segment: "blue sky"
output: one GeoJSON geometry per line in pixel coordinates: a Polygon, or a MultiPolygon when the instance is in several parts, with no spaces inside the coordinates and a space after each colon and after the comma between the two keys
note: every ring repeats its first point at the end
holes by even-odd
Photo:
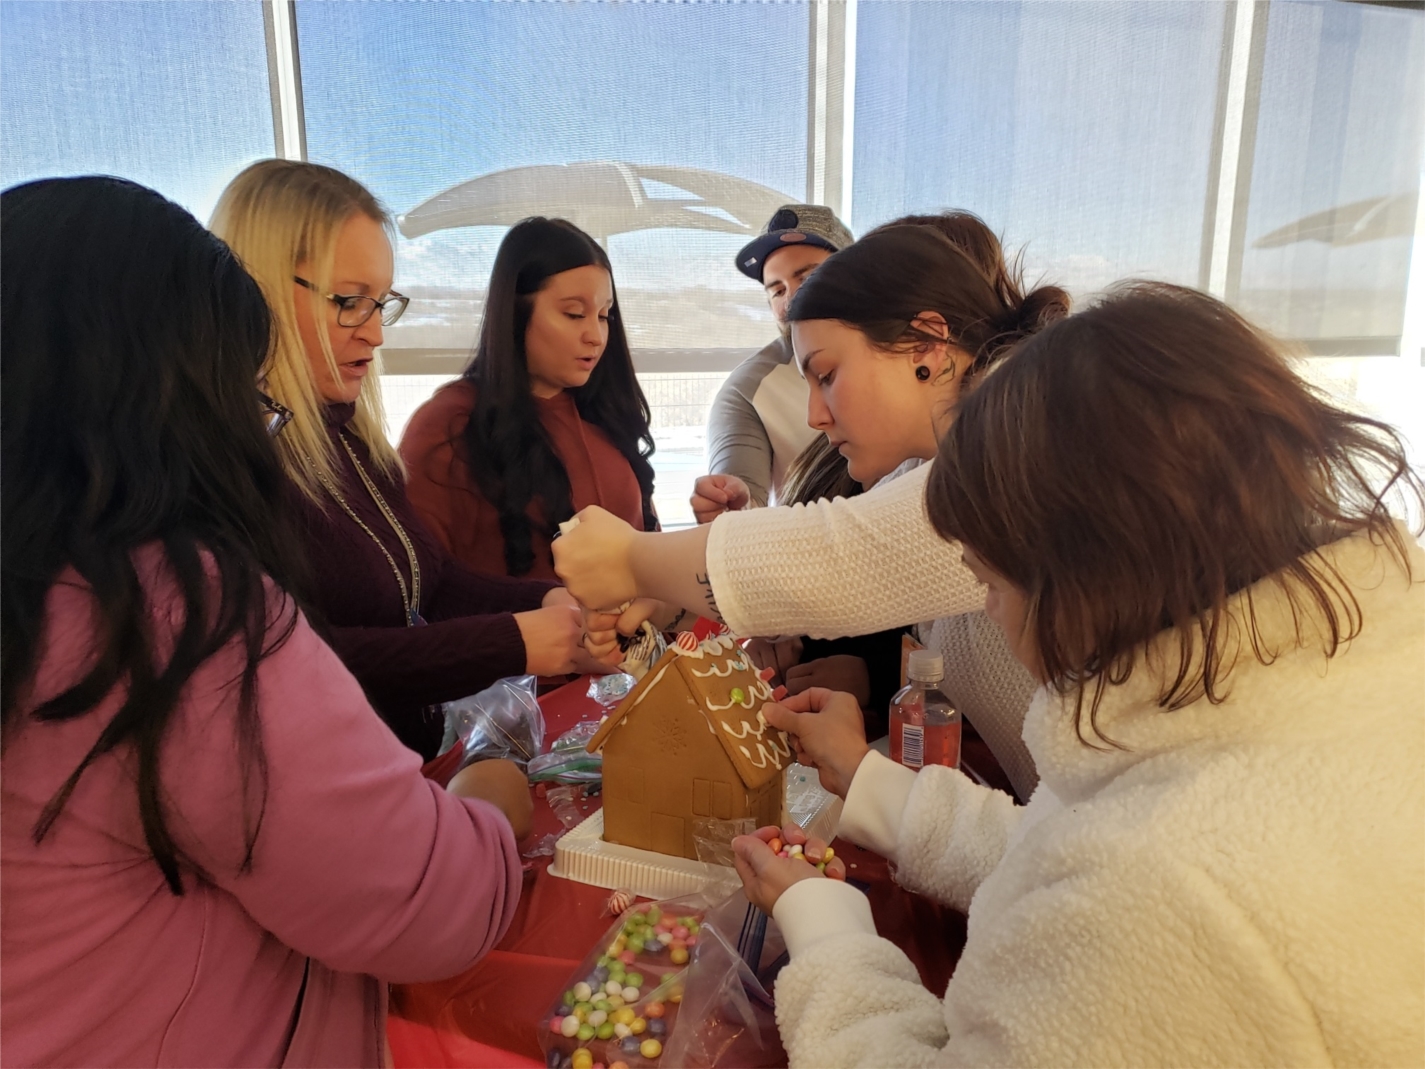
{"type": "MultiPolygon", "coordinates": [[[[902,211],[960,207],[977,211],[1014,246],[1027,245],[1030,268],[1085,291],[1129,273],[1196,282],[1224,7],[1206,2],[913,3],[863,0],[859,8],[853,226],[858,232],[902,211]]],[[[302,0],[297,4],[310,155],[361,177],[398,213],[441,190],[489,171],[529,164],[604,159],[703,167],[755,180],[799,200],[805,189],[808,12],[804,3],[458,3],[302,0]]],[[[222,186],[243,164],[273,151],[261,13],[257,0],[121,2],[0,2],[0,182],[46,174],[108,170],[152,184],[205,217],[222,186]]],[[[1251,193],[1248,238],[1335,204],[1410,189],[1418,180],[1425,97],[1425,15],[1345,3],[1273,3],[1257,163],[1251,193]]],[[[611,247],[621,286],[750,292],[730,265],[740,237],[656,230],[614,238],[611,247]]],[[[1302,289],[1403,286],[1408,241],[1337,249],[1314,243],[1248,253],[1243,283],[1302,289]]],[[[500,233],[489,228],[446,232],[400,244],[402,278],[481,289],[500,233]]]]}

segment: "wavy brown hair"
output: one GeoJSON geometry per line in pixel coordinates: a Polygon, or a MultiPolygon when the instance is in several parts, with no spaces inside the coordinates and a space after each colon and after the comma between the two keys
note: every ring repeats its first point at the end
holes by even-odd
{"type": "MultiPolygon", "coordinates": [[[[1332,405],[1293,371],[1278,344],[1219,301],[1196,291],[1159,283],[1123,284],[1092,308],[1062,321],[1024,342],[983,385],[965,397],[941,447],[927,487],[928,516],[943,538],[960,540],[1029,598],[1028,618],[1046,681],[1076,698],[1076,729],[1106,743],[1095,718],[1106,688],[1129,679],[1141,645],[1165,630],[1174,632],[1178,662],[1169,665],[1157,702],[1172,711],[1205,696],[1212,704],[1223,701],[1239,638],[1227,599],[1270,576],[1294,612],[1297,641],[1319,628],[1328,657],[1362,628],[1360,607],[1343,579],[1316,548],[1364,530],[1406,563],[1406,544],[1386,507],[1393,498],[1425,504],[1425,491],[1392,427],[1332,405]]],[[[1248,591],[1245,627],[1255,658],[1267,665],[1282,651],[1265,648],[1248,591]]]]}

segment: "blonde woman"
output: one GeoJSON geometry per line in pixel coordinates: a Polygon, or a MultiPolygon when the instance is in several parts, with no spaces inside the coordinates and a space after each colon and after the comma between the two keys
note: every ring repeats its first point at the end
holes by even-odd
{"type": "Polygon", "coordinates": [[[366,689],[373,705],[403,742],[428,760],[436,755],[444,726],[433,706],[480,690],[500,677],[522,674],[552,675],[598,667],[583,651],[581,614],[565,591],[547,582],[482,576],[454,561],[423,524],[407,499],[401,463],[384,435],[376,352],[409,300],[392,289],[394,264],[389,216],[367,188],[337,170],[311,163],[266,159],[246,169],[223,191],[210,227],[231,246],[258,282],[273,312],[275,338],[263,388],[292,415],[275,442],[290,483],[310,566],[310,595],[336,651],[366,689]]]}

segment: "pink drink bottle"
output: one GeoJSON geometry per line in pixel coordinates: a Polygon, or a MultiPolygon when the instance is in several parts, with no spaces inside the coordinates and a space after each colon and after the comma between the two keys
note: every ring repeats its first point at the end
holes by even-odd
{"type": "Polygon", "coordinates": [[[908,685],[895,695],[889,706],[890,756],[892,760],[914,769],[934,764],[959,768],[962,717],[938,687],[943,677],[943,657],[928,650],[916,650],[909,654],[908,685]]]}

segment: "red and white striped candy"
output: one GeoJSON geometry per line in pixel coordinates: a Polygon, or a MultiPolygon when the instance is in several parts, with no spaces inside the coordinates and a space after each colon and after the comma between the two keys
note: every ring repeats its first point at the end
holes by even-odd
{"type": "Polygon", "coordinates": [[[677,648],[686,652],[693,652],[697,650],[699,645],[699,641],[694,633],[689,631],[684,631],[679,633],[675,641],[677,648]]]}

